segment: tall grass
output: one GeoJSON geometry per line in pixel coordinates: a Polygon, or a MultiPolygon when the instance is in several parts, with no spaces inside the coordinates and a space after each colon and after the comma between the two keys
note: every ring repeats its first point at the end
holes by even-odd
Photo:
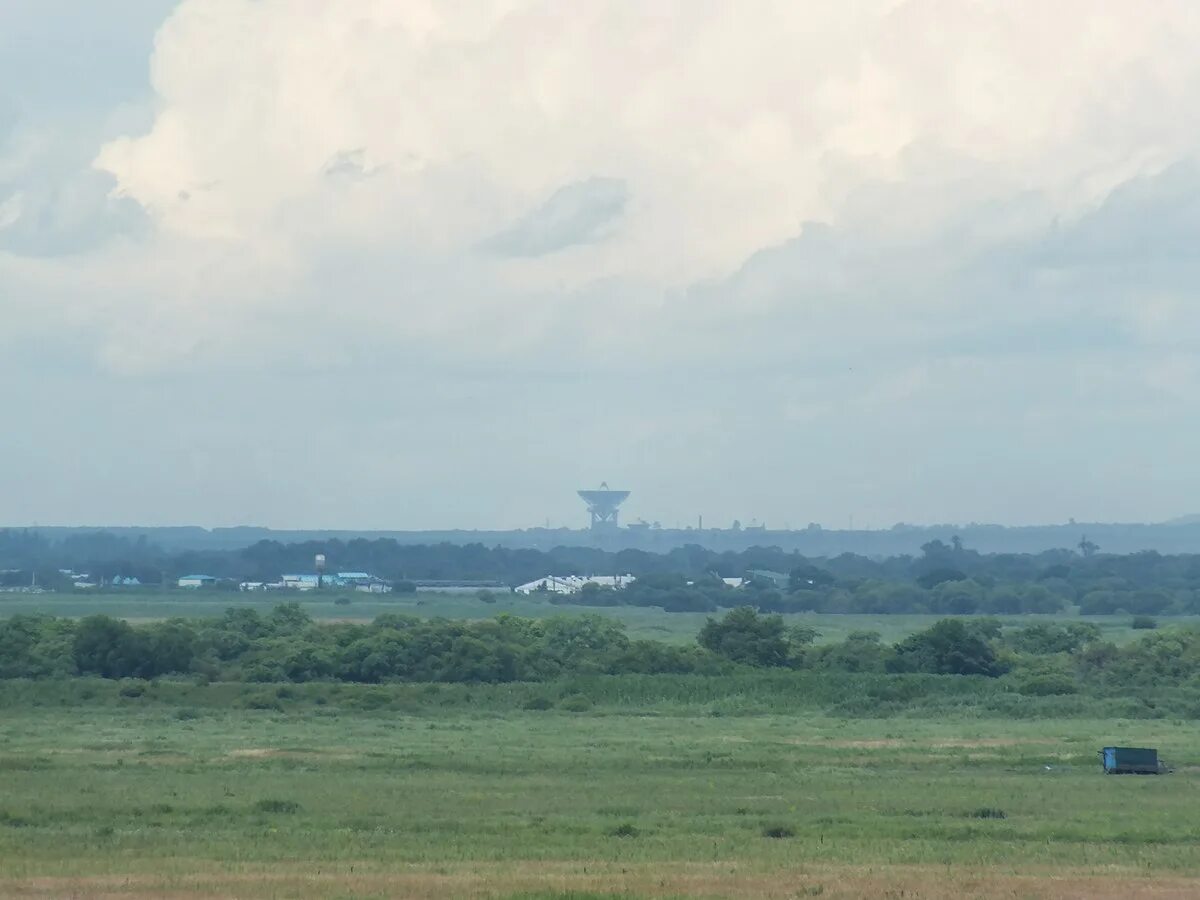
{"type": "Polygon", "coordinates": [[[1009,680],[954,676],[862,674],[787,670],[754,670],[719,676],[681,675],[576,676],[546,683],[474,684],[362,684],[316,682],[300,684],[205,683],[196,679],[114,680],[83,678],[44,681],[0,680],[0,710],[104,707],[134,709],[170,707],[174,716],[183,721],[208,711],[235,709],[282,712],[317,709],[385,714],[437,715],[450,710],[489,716],[513,712],[606,715],[630,711],[650,715],[707,715],[715,717],[740,717],[770,714],[820,714],[843,718],[975,718],[1024,719],[1098,718],[1163,719],[1200,717],[1200,689],[1190,686],[1140,689],[1132,695],[1098,696],[1079,694],[1038,697],[1024,695],[1009,680]]]}

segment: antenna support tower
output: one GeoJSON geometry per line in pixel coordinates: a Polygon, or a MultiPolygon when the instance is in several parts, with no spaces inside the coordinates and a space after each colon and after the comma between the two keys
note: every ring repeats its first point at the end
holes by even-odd
{"type": "Polygon", "coordinates": [[[607,483],[602,483],[599,490],[582,490],[577,492],[579,496],[587,505],[591,520],[591,530],[599,530],[618,527],[618,508],[630,495],[630,491],[620,491],[610,490],[607,483]]]}

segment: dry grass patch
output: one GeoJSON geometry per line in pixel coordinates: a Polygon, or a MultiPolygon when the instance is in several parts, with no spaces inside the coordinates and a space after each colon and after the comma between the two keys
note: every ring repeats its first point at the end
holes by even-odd
{"type": "Polygon", "coordinates": [[[1186,900],[1200,896],[1200,877],[1142,876],[1121,871],[1018,874],[982,870],[911,867],[806,866],[794,869],[760,870],[722,862],[703,864],[624,864],[594,861],[570,863],[555,862],[439,867],[435,870],[355,871],[355,867],[307,871],[271,870],[158,877],[153,876],[13,879],[0,881],[0,897],[73,897],[94,900],[132,900],[136,898],[254,898],[401,897],[425,900],[448,898],[507,898],[532,893],[552,899],[556,894],[589,893],[637,897],[736,898],[767,900],[813,896],[830,898],[909,897],[925,900],[957,900],[961,898],[1044,898],[1048,900],[1186,900]]]}
{"type": "Polygon", "coordinates": [[[1042,738],[970,738],[925,740],[917,738],[894,738],[859,740],[830,740],[826,741],[797,738],[788,742],[798,745],[847,749],[929,748],[938,749],[963,749],[1006,748],[1022,746],[1043,746],[1058,745],[1060,741],[1042,738]]]}
{"type": "Polygon", "coordinates": [[[245,748],[230,751],[225,755],[227,759],[250,760],[288,759],[297,760],[342,760],[355,758],[356,754],[344,751],[308,748],[304,749],[270,748],[245,748]]]}

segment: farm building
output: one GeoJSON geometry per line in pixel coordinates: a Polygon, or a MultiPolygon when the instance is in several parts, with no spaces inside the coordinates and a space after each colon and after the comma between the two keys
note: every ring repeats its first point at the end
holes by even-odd
{"type": "Polygon", "coordinates": [[[284,574],[281,578],[282,585],[286,589],[306,591],[309,590],[314,590],[318,588],[319,579],[322,584],[328,584],[328,580],[316,574],[284,574]]]}
{"type": "Polygon", "coordinates": [[[636,579],[631,575],[601,576],[579,576],[575,575],[563,576],[550,575],[516,587],[514,591],[521,594],[550,593],[566,595],[578,593],[587,584],[591,583],[603,588],[621,589],[636,579]]]}
{"type": "Polygon", "coordinates": [[[187,575],[178,579],[178,586],[181,588],[197,588],[214,585],[216,581],[215,577],[204,575],[187,575]]]}
{"type": "Polygon", "coordinates": [[[359,592],[374,593],[386,593],[391,591],[391,585],[381,579],[367,573],[359,572],[338,572],[333,582],[337,587],[349,587],[359,592]]]}
{"type": "Polygon", "coordinates": [[[319,586],[325,588],[348,588],[359,592],[384,593],[391,591],[391,586],[386,582],[368,573],[360,572],[344,572],[319,576],[315,574],[286,574],[282,576],[281,586],[286,589],[303,591],[316,590],[319,586]]]}

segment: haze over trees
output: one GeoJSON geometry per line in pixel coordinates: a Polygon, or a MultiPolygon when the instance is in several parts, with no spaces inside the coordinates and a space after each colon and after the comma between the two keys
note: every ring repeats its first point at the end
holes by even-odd
{"type": "Polygon", "coordinates": [[[86,571],[97,581],[134,577],[146,588],[172,587],[178,575],[201,572],[225,580],[214,589],[235,590],[239,581],[276,581],[283,573],[309,571],[316,553],[325,553],[336,568],[367,571],[411,589],[411,580],[459,580],[513,586],[549,575],[633,574],[638,580],[620,592],[592,586],[571,597],[548,596],[549,601],[594,606],[647,606],[682,612],[706,612],[747,605],[766,612],[969,615],[1047,614],[1074,611],[1087,615],[1123,614],[1151,616],[1200,613],[1200,554],[1165,555],[1152,551],[1123,555],[1106,554],[1090,548],[1053,550],[1037,554],[983,554],[955,542],[927,541],[919,555],[876,559],[850,554],[813,559],[768,546],[720,553],[692,544],[661,554],[628,549],[613,553],[592,548],[562,547],[543,552],[468,544],[408,545],[389,539],[278,544],[264,541],[237,551],[168,553],[148,542],[99,533],[53,541],[32,532],[0,530],[0,587],[35,584],[70,591],[72,582],[60,570],[86,571]],[[747,578],[746,589],[731,588],[722,578],[747,578]]]}

